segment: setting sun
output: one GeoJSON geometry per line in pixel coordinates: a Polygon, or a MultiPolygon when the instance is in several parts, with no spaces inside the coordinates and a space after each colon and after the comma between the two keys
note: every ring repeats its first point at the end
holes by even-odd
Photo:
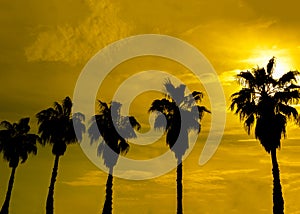
{"type": "Polygon", "coordinates": [[[274,55],[275,59],[275,65],[273,73],[273,77],[276,79],[280,78],[283,74],[289,71],[294,70],[295,70],[293,61],[290,57],[289,58],[290,54],[287,50],[282,49],[282,51],[275,46],[271,49],[265,49],[267,50],[261,49],[255,49],[253,52],[252,56],[246,60],[243,61],[250,64],[248,65],[253,67],[253,68],[264,66],[266,66],[267,63],[274,55]]]}

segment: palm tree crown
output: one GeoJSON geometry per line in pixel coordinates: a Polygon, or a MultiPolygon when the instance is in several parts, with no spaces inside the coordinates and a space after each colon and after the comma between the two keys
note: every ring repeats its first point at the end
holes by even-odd
{"type": "Polygon", "coordinates": [[[273,78],[273,74],[275,66],[275,58],[273,57],[268,63],[266,68],[258,68],[251,71],[242,71],[237,76],[239,82],[243,88],[239,91],[231,95],[232,102],[230,107],[232,111],[239,115],[241,120],[244,122],[244,126],[249,135],[252,127],[256,122],[255,131],[255,135],[260,141],[263,146],[269,154],[272,149],[280,148],[281,135],[285,136],[286,132],[287,119],[290,118],[298,119],[298,111],[291,105],[299,102],[300,96],[299,90],[300,86],[296,85],[297,81],[297,77],[300,73],[297,71],[289,71],[277,79],[273,78]]]}
{"type": "Polygon", "coordinates": [[[133,138],[137,137],[132,127],[138,130],[142,127],[140,125],[137,121],[133,116],[121,116],[120,111],[122,105],[118,102],[112,102],[108,104],[99,100],[99,114],[95,115],[92,119],[88,132],[92,142],[98,141],[101,135],[103,141],[99,144],[98,151],[98,155],[102,157],[106,166],[111,170],[115,165],[117,161],[119,154],[126,154],[129,149],[129,145],[127,139],[133,138]]]}
{"type": "Polygon", "coordinates": [[[81,140],[82,134],[85,130],[84,124],[82,123],[85,119],[83,114],[79,113],[74,113],[72,116],[72,102],[70,97],[66,97],[62,102],[62,104],[55,102],[53,107],[51,107],[38,113],[36,116],[38,119],[39,128],[38,129],[38,133],[40,134],[41,142],[44,146],[47,143],[52,144],[52,154],[60,156],[64,154],[66,150],[67,144],[75,143],[81,140]],[[74,128],[78,129],[77,136],[76,136],[74,128]],[[74,121],[74,127],[73,126],[74,121]]]}
{"type": "Polygon", "coordinates": [[[36,142],[38,138],[38,136],[34,134],[30,134],[28,133],[30,129],[29,123],[30,119],[28,118],[23,118],[17,123],[10,124],[12,123],[3,120],[0,124],[4,129],[0,130],[0,153],[3,153],[4,160],[8,161],[10,167],[17,167],[20,161],[23,163],[27,160],[29,154],[36,154],[37,152],[36,142]]]}
{"type": "Polygon", "coordinates": [[[200,133],[201,125],[200,123],[204,113],[205,112],[211,113],[206,107],[199,105],[203,97],[203,92],[193,91],[192,94],[184,95],[186,86],[182,84],[176,87],[168,80],[164,84],[166,91],[165,98],[158,100],[154,100],[148,112],[161,112],[156,118],[154,125],[155,128],[160,129],[166,129],[165,131],[167,135],[166,138],[166,143],[175,154],[176,158],[181,160],[182,157],[188,148],[188,132],[192,130],[196,130],[200,133]],[[178,143],[175,145],[176,141],[178,143]]]}

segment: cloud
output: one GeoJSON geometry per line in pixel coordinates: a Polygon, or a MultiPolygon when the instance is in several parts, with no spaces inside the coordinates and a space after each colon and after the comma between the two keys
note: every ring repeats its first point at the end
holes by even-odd
{"type": "Polygon", "coordinates": [[[120,173],[119,175],[122,177],[126,177],[126,179],[133,180],[137,178],[135,177],[142,177],[140,178],[147,177],[154,177],[155,175],[155,173],[147,171],[135,170],[127,170],[125,171],[120,173]]]}
{"type": "Polygon", "coordinates": [[[89,6],[91,11],[89,16],[76,26],[69,24],[58,25],[53,29],[46,31],[40,32],[37,36],[36,40],[24,50],[28,61],[39,61],[62,62],[73,65],[85,62],[93,55],[102,48],[111,43],[127,36],[132,28],[118,17],[118,13],[119,9],[117,5],[113,4],[108,0],[99,1],[95,0],[86,0],[86,2],[89,6]]]}
{"type": "Polygon", "coordinates": [[[85,173],[85,174],[80,177],[79,177],[73,181],[68,181],[62,182],[65,184],[71,186],[103,186],[104,184],[99,181],[103,181],[103,178],[102,178],[104,174],[102,171],[98,170],[96,171],[89,171],[85,173]]]}
{"type": "MultiPolygon", "coordinates": [[[[226,168],[228,169],[216,170],[208,170],[200,169],[193,170],[193,173],[189,173],[188,176],[184,176],[184,180],[187,185],[188,182],[188,187],[186,188],[195,189],[199,188],[199,184],[200,185],[202,190],[203,188],[208,189],[223,189],[226,182],[226,179],[231,178],[238,178],[242,175],[244,175],[258,171],[258,169],[232,169],[226,168]]],[[[162,177],[154,180],[155,183],[163,185],[169,185],[170,181],[171,179],[171,181],[176,179],[176,177],[175,173],[168,173],[162,177]]]]}
{"type": "Polygon", "coordinates": [[[240,142],[255,142],[258,140],[254,139],[240,139],[236,141],[240,142]]]}
{"type": "Polygon", "coordinates": [[[222,72],[219,76],[219,77],[223,85],[230,86],[234,83],[236,82],[236,75],[241,71],[239,70],[230,70],[232,71],[228,71],[222,72]]]}

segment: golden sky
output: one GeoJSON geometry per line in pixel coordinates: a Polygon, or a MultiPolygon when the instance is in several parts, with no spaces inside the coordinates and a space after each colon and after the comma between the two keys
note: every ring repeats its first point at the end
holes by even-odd
{"type": "MultiPolygon", "coordinates": [[[[300,18],[298,12],[300,4],[294,0],[279,1],[237,0],[189,0],[185,1],[171,0],[121,0],[111,1],[107,0],[19,1],[2,0],[0,10],[1,31],[0,36],[0,94],[1,98],[0,113],[0,120],[15,121],[22,117],[30,116],[33,131],[37,130],[35,114],[67,96],[72,96],[75,85],[81,71],[90,58],[105,46],[120,39],[139,34],[155,33],[168,35],[184,40],[199,49],[210,61],[220,78],[228,103],[230,94],[239,89],[233,77],[240,70],[265,65],[272,56],[277,57],[277,70],[300,69],[300,18]]],[[[198,160],[209,130],[210,116],[206,114],[203,123],[203,129],[194,149],[183,164],[184,206],[184,213],[271,213],[272,201],[272,181],[270,157],[252,136],[247,136],[237,117],[228,111],[225,132],[219,149],[210,161],[203,166],[198,166],[198,160]]],[[[79,145],[69,147],[64,157],[61,158],[59,173],[55,191],[55,210],[57,214],[95,213],[102,209],[104,201],[106,174],[93,165],[83,154],[79,145]]],[[[174,213],[176,208],[176,172],[174,170],[164,176],[144,181],[133,181],[116,178],[114,182],[114,213],[174,213]]],[[[11,213],[43,213],[54,158],[49,147],[39,147],[38,156],[30,157],[25,164],[18,167],[11,202],[11,213]]],[[[108,101],[114,91],[123,80],[138,71],[151,69],[164,70],[182,79],[193,90],[205,91],[202,85],[194,82],[188,70],[180,65],[161,58],[146,57],[134,59],[120,65],[113,70],[99,90],[99,98],[108,101]]],[[[288,139],[283,141],[283,146],[278,155],[280,167],[286,213],[299,213],[300,207],[298,200],[300,189],[299,127],[291,125],[288,130],[288,139]]],[[[144,126],[144,132],[148,127],[148,119],[147,110],[152,100],[161,97],[157,92],[139,95],[131,106],[130,113],[136,116],[144,126]]],[[[162,140],[147,148],[133,145],[127,157],[144,158],[151,158],[168,150],[162,140]]],[[[10,170],[7,163],[0,160],[0,203],[4,200],[10,170]]],[[[203,102],[210,107],[209,99],[206,95],[203,102]]]]}

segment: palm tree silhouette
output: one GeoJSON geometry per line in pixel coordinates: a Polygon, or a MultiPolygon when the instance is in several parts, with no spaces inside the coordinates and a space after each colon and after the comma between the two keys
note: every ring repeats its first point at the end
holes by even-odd
{"type": "Polygon", "coordinates": [[[0,214],[9,214],[9,206],[14,180],[15,172],[20,162],[23,163],[27,160],[29,154],[37,155],[37,150],[36,143],[38,136],[34,134],[29,134],[30,128],[29,124],[30,118],[23,118],[17,123],[11,123],[7,121],[1,121],[0,126],[5,129],[0,129],[0,153],[3,153],[4,160],[8,161],[9,165],[12,169],[9,181],[5,200],[1,209],[0,214]]]}
{"type": "Polygon", "coordinates": [[[84,115],[80,113],[76,113],[72,115],[71,108],[72,110],[72,102],[69,96],[62,101],[62,105],[55,101],[53,109],[52,107],[45,110],[40,111],[36,116],[38,120],[38,133],[40,134],[41,144],[44,145],[48,143],[52,145],[52,153],[55,157],[54,164],[47,198],[46,205],[46,214],[53,214],[54,207],[53,202],[54,204],[54,187],[57,175],[58,169],[59,160],[60,156],[64,155],[68,144],[75,143],[81,140],[82,134],[85,130],[85,127],[83,123],[84,119],[84,115]],[[75,132],[74,127],[76,127],[77,138],[75,132]]]}
{"type": "Polygon", "coordinates": [[[99,114],[95,115],[92,119],[91,124],[88,130],[88,133],[91,139],[91,143],[99,140],[101,135],[103,141],[99,144],[97,153],[104,161],[105,166],[109,169],[109,174],[107,179],[106,188],[106,197],[102,213],[104,214],[108,214],[112,213],[112,196],[113,174],[113,169],[117,162],[118,158],[120,154],[126,154],[129,150],[129,145],[126,139],[135,138],[136,135],[132,128],[139,130],[141,126],[133,116],[121,116],[120,114],[121,104],[117,102],[111,102],[111,104],[108,104],[99,100],[99,114]]]}
{"type": "Polygon", "coordinates": [[[177,168],[177,214],[183,214],[182,197],[182,158],[186,151],[189,147],[188,137],[188,133],[192,130],[196,130],[200,132],[201,125],[200,123],[203,116],[204,112],[211,112],[204,107],[199,105],[203,97],[203,93],[195,91],[190,94],[186,95],[184,94],[186,86],[182,84],[175,88],[169,79],[163,84],[167,93],[163,99],[153,101],[151,106],[148,112],[153,112],[158,111],[162,113],[156,117],[154,125],[156,129],[165,129],[166,135],[166,143],[174,153],[178,163],[177,168]],[[165,122],[165,118],[166,120],[166,125],[165,122]]]}
{"type": "Polygon", "coordinates": [[[231,95],[232,102],[230,107],[232,111],[239,115],[241,120],[244,122],[244,126],[248,134],[250,134],[251,129],[255,124],[255,136],[260,142],[266,151],[271,154],[271,158],[273,167],[272,171],[273,175],[273,214],[284,214],[284,202],[281,188],[279,167],[277,162],[276,151],[280,148],[282,134],[285,138],[286,132],[287,119],[292,118],[297,119],[298,115],[297,110],[293,107],[291,105],[298,102],[300,98],[299,90],[300,86],[296,85],[297,81],[296,78],[300,73],[297,71],[290,71],[281,76],[279,79],[274,79],[273,75],[275,64],[275,56],[268,63],[266,69],[262,68],[253,69],[252,71],[242,71],[237,76],[238,79],[243,88],[239,91],[231,95]]]}

